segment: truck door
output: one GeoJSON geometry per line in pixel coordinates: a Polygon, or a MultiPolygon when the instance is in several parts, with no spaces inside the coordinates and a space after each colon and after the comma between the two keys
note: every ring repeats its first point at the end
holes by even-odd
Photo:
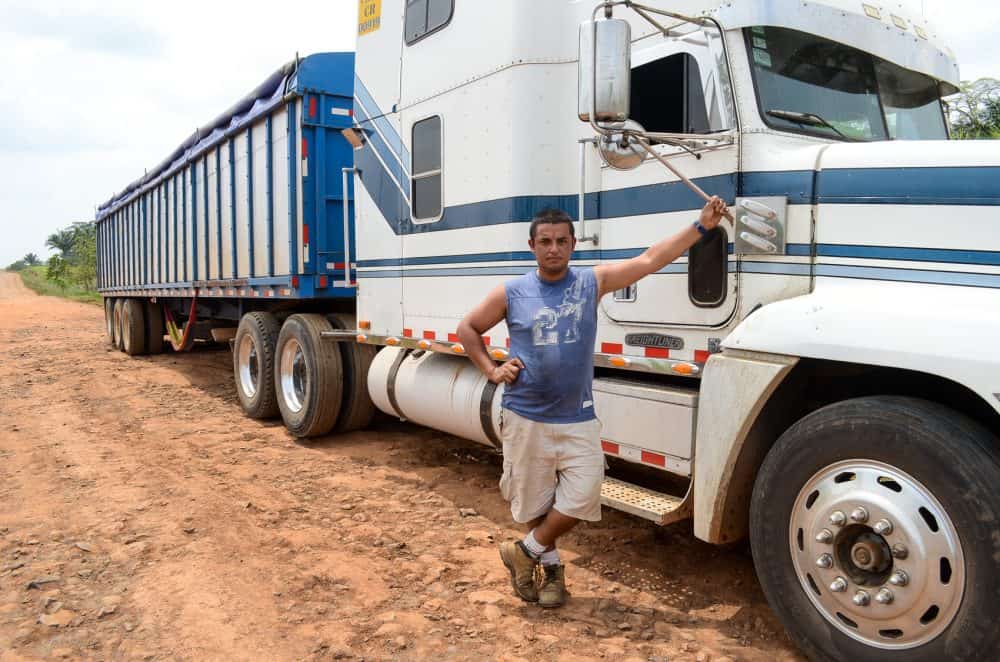
{"type": "MultiPolygon", "coordinates": [[[[680,40],[657,44],[632,53],[631,117],[650,132],[701,134],[736,128],[727,98],[728,80],[720,82],[714,59],[701,32],[680,40]]],[[[686,256],[626,290],[614,293],[601,300],[604,311],[613,321],[624,324],[654,324],[708,327],[724,324],[735,311],[738,276],[732,251],[732,228],[725,224],[701,240],[686,256]]],[[[655,242],[674,233],[695,221],[704,202],[659,163],[650,158],[633,171],[619,171],[603,165],[599,201],[601,221],[600,260],[614,261],[636,255],[655,242]]],[[[690,154],[677,147],[662,145],[653,147],[710,195],[718,195],[733,204],[737,188],[738,148],[736,143],[690,154]]]]}

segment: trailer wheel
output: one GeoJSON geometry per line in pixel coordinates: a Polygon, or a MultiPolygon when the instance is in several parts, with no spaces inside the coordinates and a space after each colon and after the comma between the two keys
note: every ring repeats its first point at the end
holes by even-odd
{"type": "Polygon", "coordinates": [[[122,317],[121,321],[122,337],[121,344],[123,351],[131,356],[143,354],[146,348],[146,338],[144,307],[141,301],[133,298],[123,300],[122,309],[122,317]]]}
{"type": "Polygon", "coordinates": [[[114,309],[115,299],[110,297],[104,297],[104,306],[106,327],[106,331],[109,341],[114,345],[114,309]]]}
{"type": "Polygon", "coordinates": [[[289,317],[284,323],[279,334],[276,349],[277,366],[274,375],[279,409],[286,427],[295,436],[301,438],[317,436],[328,433],[336,423],[341,406],[343,379],[341,355],[336,343],[322,339],[321,332],[333,330],[328,320],[319,314],[297,314],[289,317]]]}
{"type": "Polygon", "coordinates": [[[765,594],[792,637],[811,659],[893,662],[994,659],[1000,649],[1000,630],[994,625],[1000,614],[1000,536],[996,535],[1000,501],[1000,464],[995,437],[976,423],[941,405],[910,398],[883,396],[851,400],[827,406],[803,418],[783,434],[767,456],[755,483],[751,506],[751,544],[756,567],[765,594]]]}
{"type": "Polygon", "coordinates": [[[115,348],[121,350],[123,349],[122,341],[123,305],[123,300],[119,298],[115,298],[112,311],[113,321],[113,328],[112,343],[115,348]]]}
{"type": "Polygon", "coordinates": [[[148,354],[159,354],[163,352],[164,348],[164,340],[165,328],[162,308],[159,302],[146,301],[144,306],[145,334],[146,349],[148,354]]]}
{"type": "MultiPolygon", "coordinates": [[[[375,347],[352,342],[336,343],[340,350],[343,367],[343,380],[344,386],[342,404],[335,430],[339,432],[348,432],[367,428],[371,423],[377,410],[369,394],[367,382],[369,368],[377,352],[375,347]]],[[[335,313],[327,316],[333,328],[343,330],[353,330],[357,329],[355,316],[342,313],[335,313]]]]}
{"type": "Polygon", "coordinates": [[[238,397],[244,412],[249,418],[260,419],[274,418],[279,413],[275,390],[274,374],[275,366],[275,349],[281,326],[272,314],[264,312],[251,312],[242,316],[234,341],[233,364],[238,397]]]}

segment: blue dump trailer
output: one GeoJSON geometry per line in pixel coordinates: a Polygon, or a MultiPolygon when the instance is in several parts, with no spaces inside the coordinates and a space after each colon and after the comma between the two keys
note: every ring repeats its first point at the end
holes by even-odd
{"type": "Polygon", "coordinates": [[[354,234],[352,197],[345,169],[352,167],[353,150],[340,131],[352,125],[354,53],[320,53],[290,62],[210,123],[196,131],[156,167],[99,207],[96,219],[98,243],[98,287],[104,297],[108,335],[116,347],[131,355],[187,350],[204,341],[233,341],[234,375],[240,400],[247,414],[258,419],[281,415],[290,431],[299,437],[364,427],[374,412],[364,381],[374,349],[351,343],[328,342],[337,332],[355,330],[354,234]]]}

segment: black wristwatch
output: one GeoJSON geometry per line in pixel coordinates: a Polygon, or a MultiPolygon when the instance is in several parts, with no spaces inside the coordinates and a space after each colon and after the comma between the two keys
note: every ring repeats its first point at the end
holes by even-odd
{"type": "Polygon", "coordinates": [[[701,236],[705,236],[708,234],[709,230],[702,225],[699,220],[693,223],[693,227],[698,231],[701,236]]]}

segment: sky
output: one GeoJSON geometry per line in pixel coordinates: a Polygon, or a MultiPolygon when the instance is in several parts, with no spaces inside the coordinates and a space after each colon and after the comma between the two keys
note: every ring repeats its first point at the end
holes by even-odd
{"type": "MultiPolygon", "coordinates": [[[[46,236],[76,221],[93,220],[96,207],[157,164],[200,125],[207,123],[298,53],[354,50],[357,17],[357,0],[279,2],[191,0],[140,3],[133,0],[0,0],[0,269],[32,251],[44,259],[50,254],[44,245],[46,236]]],[[[969,0],[923,0],[924,11],[954,50],[961,64],[963,80],[1000,75],[1000,4],[969,0]]]]}

